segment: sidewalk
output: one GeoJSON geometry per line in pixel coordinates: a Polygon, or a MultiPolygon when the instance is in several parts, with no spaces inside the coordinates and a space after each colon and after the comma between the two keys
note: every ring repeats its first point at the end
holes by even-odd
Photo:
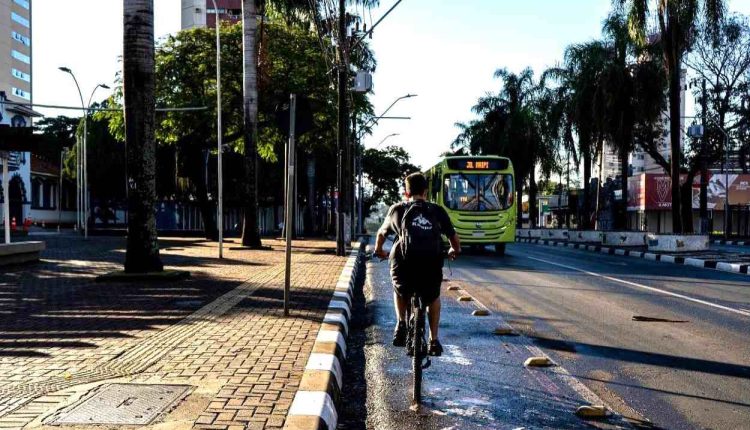
{"type": "Polygon", "coordinates": [[[157,384],[153,389],[168,391],[163,408],[143,390],[124,397],[126,406],[133,406],[124,418],[156,416],[150,428],[281,428],[345,259],[330,253],[333,243],[320,241],[295,241],[292,277],[291,318],[282,317],[284,266],[283,243],[275,240],[265,240],[271,251],[236,250],[237,243],[226,243],[224,260],[217,259],[217,244],[198,239],[171,238],[160,241],[165,266],[190,270],[191,280],[162,284],[94,283],[95,276],[119,268],[124,257],[124,240],[120,238],[82,238],[62,235],[45,237],[47,248],[40,264],[5,269],[0,275],[0,428],[35,428],[55,424],[55,428],[80,428],[75,418],[86,415],[76,401],[111,394],[107,390],[132,387],[109,384],[126,383],[157,384]]]}

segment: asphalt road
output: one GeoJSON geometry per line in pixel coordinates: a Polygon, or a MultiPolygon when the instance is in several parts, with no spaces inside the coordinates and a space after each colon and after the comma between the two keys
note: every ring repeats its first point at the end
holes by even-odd
{"type": "Polygon", "coordinates": [[[465,255],[453,265],[450,285],[460,285],[493,313],[485,323],[490,326],[502,318],[524,336],[500,340],[484,338],[487,329],[455,305],[455,298],[444,292],[445,303],[451,303],[443,319],[443,344],[451,345],[447,359],[437,360],[425,375],[431,411],[428,419],[407,414],[408,361],[390,346],[378,346],[390,340],[392,318],[387,290],[387,271],[378,267],[372,302],[375,323],[366,349],[368,382],[368,422],[372,428],[578,428],[591,423],[575,422],[569,411],[585,397],[551,373],[539,374],[516,366],[518,360],[538,347],[617,412],[638,421],[649,421],[661,429],[750,429],[750,276],[561,248],[514,243],[503,258],[492,255],[465,255]],[[441,393],[441,387],[456,387],[464,390],[457,395],[441,393]]]}
{"type": "Polygon", "coordinates": [[[744,245],[732,245],[714,244],[710,244],[709,248],[712,250],[715,250],[732,253],[739,253],[750,254],[750,246],[744,245]]]}

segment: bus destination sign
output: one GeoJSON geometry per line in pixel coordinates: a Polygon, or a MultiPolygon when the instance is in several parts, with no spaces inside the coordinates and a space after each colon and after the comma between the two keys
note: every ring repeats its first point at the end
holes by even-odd
{"type": "Polygon", "coordinates": [[[508,160],[504,159],[448,159],[448,168],[454,170],[506,170],[509,166],[508,160]]]}

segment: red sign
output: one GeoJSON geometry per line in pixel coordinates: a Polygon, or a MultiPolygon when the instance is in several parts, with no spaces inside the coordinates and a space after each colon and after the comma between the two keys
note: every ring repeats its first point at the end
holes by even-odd
{"type": "MultiPolygon", "coordinates": [[[[628,211],[658,210],[671,210],[672,202],[671,177],[665,174],[644,174],[628,177],[628,211]]],[[[729,174],[729,199],[731,205],[750,205],[750,175],[729,174]]],[[[708,193],[708,209],[723,210],[726,193],[725,174],[711,174],[707,187],[708,193]]],[[[700,195],[700,177],[696,175],[692,188],[692,209],[699,209],[700,195]]],[[[686,180],[686,175],[681,175],[682,181],[686,180]]]]}

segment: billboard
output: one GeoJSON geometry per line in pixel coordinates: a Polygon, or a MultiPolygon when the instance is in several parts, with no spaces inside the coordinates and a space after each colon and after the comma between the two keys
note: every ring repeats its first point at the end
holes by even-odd
{"type": "MultiPolygon", "coordinates": [[[[663,174],[644,174],[636,175],[628,178],[628,211],[663,210],[671,210],[672,200],[671,179],[669,175],[663,174]]],[[[750,205],[750,174],[729,174],[728,179],[729,187],[729,199],[731,205],[750,205]]],[[[726,193],[726,180],[724,174],[709,174],[709,180],[707,188],[708,194],[708,210],[723,210],[726,193]]],[[[700,209],[700,177],[695,177],[692,188],[692,209],[700,209]]],[[[686,180],[686,175],[682,175],[682,180],[686,180]]]]}

